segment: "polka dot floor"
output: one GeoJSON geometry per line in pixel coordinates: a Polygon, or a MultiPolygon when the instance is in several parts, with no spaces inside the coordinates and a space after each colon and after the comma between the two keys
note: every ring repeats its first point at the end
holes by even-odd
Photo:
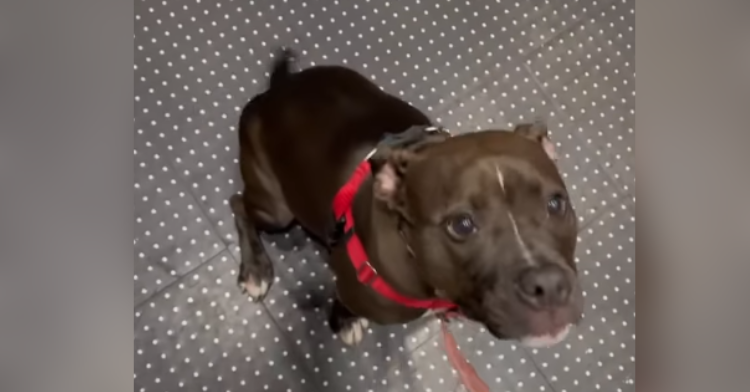
{"type": "Polygon", "coordinates": [[[502,127],[541,116],[547,119],[562,159],[559,163],[581,220],[577,258],[587,302],[584,322],[564,343],[549,349],[528,349],[514,343],[493,340],[482,328],[467,322],[451,326],[463,351],[493,392],[635,391],[635,224],[634,129],[635,125],[634,0],[211,0],[137,0],[135,4],[135,105],[134,372],[135,392],[326,391],[464,391],[442,348],[437,321],[423,321],[393,327],[370,326],[361,345],[350,349],[333,336],[325,322],[333,280],[322,259],[326,254],[299,229],[264,238],[278,275],[265,304],[252,303],[236,286],[239,249],[228,197],[240,190],[236,126],[242,105],[265,87],[272,50],[287,45],[299,53],[299,66],[342,64],[357,69],[390,92],[403,98],[455,133],[502,127]]]}

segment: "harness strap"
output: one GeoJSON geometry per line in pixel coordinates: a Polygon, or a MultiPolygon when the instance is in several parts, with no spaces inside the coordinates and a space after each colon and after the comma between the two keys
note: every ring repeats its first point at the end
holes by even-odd
{"type": "Polygon", "coordinates": [[[369,161],[364,160],[356,169],[348,181],[339,191],[334,199],[333,208],[334,216],[337,222],[336,229],[340,233],[332,233],[330,244],[334,245],[344,240],[348,255],[357,273],[358,282],[369,286],[381,295],[404,306],[426,309],[449,309],[456,308],[456,305],[449,301],[441,299],[417,299],[408,297],[399,293],[394,289],[381,277],[377,273],[370,263],[367,254],[361,241],[354,231],[354,220],[352,206],[354,198],[361,185],[371,174],[371,167],[369,161]]]}
{"type": "MultiPolygon", "coordinates": [[[[341,242],[345,243],[348,255],[357,273],[357,278],[359,282],[370,287],[381,295],[395,302],[408,307],[435,310],[439,311],[441,327],[445,349],[451,363],[458,373],[461,381],[469,392],[490,392],[487,384],[483,382],[474,369],[461,353],[455,340],[447,326],[448,321],[458,316],[457,307],[454,303],[441,299],[420,299],[410,298],[400,294],[394,289],[379,275],[369,262],[367,254],[361,241],[354,230],[353,202],[356,195],[363,182],[372,174],[372,167],[369,160],[371,153],[363,162],[359,164],[350,178],[340,189],[333,200],[333,212],[336,224],[329,238],[329,246],[333,247],[341,242]]],[[[385,144],[408,144],[418,142],[422,136],[421,132],[442,132],[440,128],[413,127],[403,133],[386,137],[385,144]]]]}

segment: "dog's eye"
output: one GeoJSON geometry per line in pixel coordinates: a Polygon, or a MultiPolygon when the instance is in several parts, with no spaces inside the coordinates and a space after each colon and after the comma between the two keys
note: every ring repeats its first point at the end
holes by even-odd
{"type": "Polygon", "coordinates": [[[459,214],[448,221],[447,225],[447,229],[450,234],[455,237],[459,238],[463,238],[468,236],[476,232],[477,228],[474,221],[470,215],[466,214],[459,214]]]}
{"type": "Polygon", "coordinates": [[[564,214],[566,210],[567,204],[565,197],[561,194],[557,193],[550,198],[547,203],[547,210],[550,215],[560,215],[564,214]]]}

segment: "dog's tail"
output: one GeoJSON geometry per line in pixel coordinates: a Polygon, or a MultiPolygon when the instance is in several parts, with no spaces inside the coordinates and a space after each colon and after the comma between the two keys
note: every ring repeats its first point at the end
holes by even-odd
{"type": "Polygon", "coordinates": [[[292,66],[297,56],[295,52],[288,48],[281,48],[276,51],[274,62],[271,69],[270,76],[269,89],[283,84],[287,80],[292,73],[292,66]]]}

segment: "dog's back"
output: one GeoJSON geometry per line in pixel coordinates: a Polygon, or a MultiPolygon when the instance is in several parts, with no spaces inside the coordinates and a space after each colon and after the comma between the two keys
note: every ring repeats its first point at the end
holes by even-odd
{"type": "Polygon", "coordinates": [[[315,66],[297,72],[293,70],[294,53],[286,50],[279,52],[271,68],[268,89],[254,98],[243,111],[240,123],[240,139],[243,144],[255,143],[261,146],[242,146],[247,151],[262,147],[271,174],[280,180],[280,186],[290,209],[300,223],[315,234],[321,235],[330,217],[330,204],[335,193],[355,167],[386,133],[399,133],[414,125],[429,124],[429,119],[418,110],[405,102],[384,92],[376,85],[354,70],[339,66],[315,66]],[[251,121],[256,121],[257,127],[248,126],[251,121]],[[290,143],[293,138],[305,141],[290,143]]]}

